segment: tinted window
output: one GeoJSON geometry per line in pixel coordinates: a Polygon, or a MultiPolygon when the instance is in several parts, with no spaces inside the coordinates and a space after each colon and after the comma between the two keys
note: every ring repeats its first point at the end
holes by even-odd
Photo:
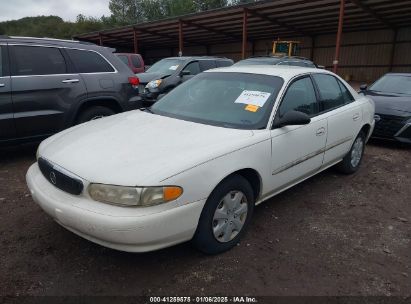
{"type": "Polygon", "coordinates": [[[215,61],[213,60],[200,60],[199,62],[201,69],[201,71],[203,71],[211,69],[216,67],[215,61]]]}
{"type": "Polygon", "coordinates": [[[67,49],[67,53],[69,54],[70,58],[73,63],[75,68],[78,73],[86,73],[107,72],[114,72],[114,69],[112,67],[102,56],[95,52],[91,51],[67,49]]]}
{"type": "Polygon", "coordinates": [[[125,55],[117,55],[118,58],[124,63],[128,66],[129,62],[128,61],[128,57],[125,55]]]}
{"type": "Polygon", "coordinates": [[[230,60],[217,60],[216,63],[217,67],[227,67],[233,65],[233,62],[230,60]]]}
{"type": "Polygon", "coordinates": [[[139,57],[135,55],[132,55],[131,58],[132,64],[135,68],[139,68],[141,67],[141,63],[139,57]]]}
{"type": "Polygon", "coordinates": [[[58,48],[46,47],[18,46],[11,46],[10,48],[12,56],[12,65],[13,75],[36,75],[59,74],[64,74],[67,72],[64,58],[58,48]]]}
{"type": "Polygon", "coordinates": [[[379,91],[389,93],[393,93],[411,95],[411,77],[403,75],[391,75],[389,74],[384,76],[375,82],[368,90],[375,91],[379,91]]]}
{"type": "Polygon", "coordinates": [[[282,86],[283,82],[281,78],[273,76],[242,73],[230,73],[206,72],[200,74],[185,82],[171,91],[152,106],[151,110],[156,114],[207,124],[216,125],[229,128],[250,129],[258,129],[267,127],[267,123],[271,113],[272,107],[278,93],[282,86]]]}
{"type": "Polygon", "coordinates": [[[195,75],[199,73],[200,73],[200,67],[198,62],[192,62],[190,63],[182,70],[186,71],[190,71],[190,75],[195,75]]]}
{"type": "Polygon", "coordinates": [[[336,78],[330,75],[322,74],[314,74],[313,77],[316,83],[319,90],[321,100],[323,104],[323,110],[326,111],[340,106],[346,104],[341,90],[336,78]]]}
{"type": "Polygon", "coordinates": [[[303,61],[290,61],[287,63],[291,66],[296,66],[305,67],[307,66],[305,62],[303,61]]]}
{"type": "Polygon", "coordinates": [[[0,46],[0,77],[4,76],[3,75],[3,63],[2,52],[2,48],[4,47],[0,46]]]}
{"type": "Polygon", "coordinates": [[[307,114],[311,116],[317,114],[319,111],[319,105],[317,101],[314,88],[311,79],[308,77],[307,77],[297,80],[290,85],[284,97],[279,109],[279,114],[281,118],[285,113],[293,110],[302,112],[307,114]]]}

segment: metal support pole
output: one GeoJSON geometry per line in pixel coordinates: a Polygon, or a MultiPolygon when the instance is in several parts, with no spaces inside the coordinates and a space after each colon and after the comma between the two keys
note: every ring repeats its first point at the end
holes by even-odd
{"type": "Polygon", "coordinates": [[[243,12],[243,25],[242,42],[242,59],[244,59],[246,58],[247,46],[247,27],[248,17],[248,13],[247,9],[244,9],[243,12]]]}
{"type": "Polygon", "coordinates": [[[398,36],[398,29],[395,29],[393,33],[392,47],[390,53],[389,71],[390,73],[393,69],[394,60],[395,56],[395,52],[396,44],[398,36]]]}
{"type": "Polygon", "coordinates": [[[134,52],[135,54],[139,53],[138,46],[138,40],[137,33],[136,29],[133,29],[133,38],[134,48],[134,52]]]}
{"type": "Polygon", "coordinates": [[[103,46],[103,37],[101,33],[99,33],[99,45],[102,46],[103,46]]]}
{"type": "Polygon", "coordinates": [[[179,56],[182,56],[183,54],[184,41],[183,40],[183,25],[181,20],[179,20],[179,56]]]}
{"type": "Polygon", "coordinates": [[[338,68],[340,51],[341,39],[343,24],[344,18],[345,0],[340,0],[340,6],[339,19],[337,35],[336,42],[335,56],[333,64],[333,72],[336,73],[337,73],[338,68]]]}

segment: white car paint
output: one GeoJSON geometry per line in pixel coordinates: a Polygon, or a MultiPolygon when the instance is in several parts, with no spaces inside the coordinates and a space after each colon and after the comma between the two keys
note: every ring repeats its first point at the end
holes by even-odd
{"type": "Polygon", "coordinates": [[[139,111],[133,111],[97,120],[66,130],[43,141],[38,150],[38,155],[78,177],[84,184],[84,191],[79,195],[71,195],[56,188],[44,177],[36,163],[31,166],[27,174],[27,182],[34,200],[52,217],[60,224],[82,237],[111,248],[133,252],[150,251],[186,241],[193,237],[203,207],[212,190],[226,177],[236,171],[249,168],[258,172],[261,182],[256,204],[339,162],[349,150],[356,136],[364,125],[369,125],[371,135],[374,124],[374,107],[369,99],[356,93],[345,81],[338,77],[346,86],[356,101],[313,118],[310,124],[301,126],[289,126],[270,130],[279,103],[288,85],[294,78],[311,73],[331,73],[323,70],[296,67],[266,66],[239,66],[212,70],[227,73],[239,72],[279,76],[284,79],[284,84],[275,102],[267,128],[263,130],[239,130],[213,126],[170,118],[139,111]],[[184,189],[183,195],[174,201],[156,206],[141,208],[115,206],[91,200],[86,187],[91,183],[97,183],[128,186],[147,186],[178,185],[184,189]]]}

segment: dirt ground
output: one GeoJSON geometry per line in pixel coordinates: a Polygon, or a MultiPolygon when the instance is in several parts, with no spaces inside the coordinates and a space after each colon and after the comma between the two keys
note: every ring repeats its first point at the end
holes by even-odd
{"type": "Polygon", "coordinates": [[[360,171],[352,176],[341,175],[330,169],[283,193],[256,208],[253,220],[249,230],[239,246],[228,252],[217,256],[206,256],[196,251],[187,243],[152,253],[134,254],[119,252],[96,245],[77,236],[56,224],[32,201],[25,183],[25,174],[34,157],[36,147],[22,147],[0,151],[0,295],[180,295],[311,295],[388,295],[411,296],[411,148],[386,143],[374,142],[367,146],[365,158],[360,171]]]}

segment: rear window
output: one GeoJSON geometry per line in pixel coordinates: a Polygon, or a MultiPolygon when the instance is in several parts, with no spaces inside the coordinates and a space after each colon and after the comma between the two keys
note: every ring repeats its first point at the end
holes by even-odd
{"type": "Polygon", "coordinates": [[[128,61],[128,57],[125,55],[117,55],[118,58],[124,63],[128,66],[129,62],[128,61]]]}
{"type": "Polygon", "coordinates": [[[65,60],[61,52],[58,48],[50,47],[19,46],[10,46],[12,63],[11,64],[13,75],[19,76],[28,75],[38,75],[61,74],[65,74],[67,71],[65,60]]]}
{"type": "Polygon", "coordinates": [[[135,68],[139,68],[141,67],[141,63],[139,57],[135,55],[134,55],[132,56],[131,57],[132,64],[135,68]]]}
{"type": "Polygon", "coordinates": [[[115,72],[114,68],[99,54],[93,51],[79,50],[71,49],[67,49],[67,52],[70,58],[73,63],[75,68],[78,73],[94,73],[115,72]]]}

